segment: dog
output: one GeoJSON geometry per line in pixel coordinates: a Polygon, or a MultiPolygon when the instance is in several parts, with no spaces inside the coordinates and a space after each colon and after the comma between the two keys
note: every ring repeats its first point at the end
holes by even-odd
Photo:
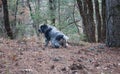
{"type": "Polygon", "coordinates": [[[70,38],[64,34],[55,27],[51,25],[44,24],[40,26],[38,30],[39,32],[44,34],[45,38],[45,47],[47,47],[49,43],[50,42],[51,42],[51,46],[55,48],[63,47],[67,47],[67,40],[70,38]]]}

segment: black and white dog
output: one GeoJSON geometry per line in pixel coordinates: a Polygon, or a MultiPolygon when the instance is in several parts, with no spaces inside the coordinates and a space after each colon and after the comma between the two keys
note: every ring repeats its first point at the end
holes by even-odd
{"type": "Polygon", "coordinates": [[[45,38],[45,46],[48,46],[49,40],[51,43],[52,47],[56,48],[63,47],[61,46],[66,47],[67,47],[67,41],[69,38],[55,27],[50,25],[48,25],[44,24],[40,26],[38,30],[39,32],[44,34],[45,38]]]}

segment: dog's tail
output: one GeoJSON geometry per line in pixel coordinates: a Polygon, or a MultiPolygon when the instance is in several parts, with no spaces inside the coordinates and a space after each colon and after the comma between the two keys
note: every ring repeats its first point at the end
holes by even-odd
{"type": "Polygon", "coordinates": [[[62,37],[66,40],[70,39],[69,38],[69,37],[65,35],[62,37]]]}

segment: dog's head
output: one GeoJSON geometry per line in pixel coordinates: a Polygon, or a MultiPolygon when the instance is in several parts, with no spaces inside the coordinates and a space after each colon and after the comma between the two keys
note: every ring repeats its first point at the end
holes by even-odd
{"type": "Polygon", "coordinates": [[[45,33],[47,31],[48,27],[48,25],[44,24],[40,26],[38,30],[40,33],[45,33]]]}

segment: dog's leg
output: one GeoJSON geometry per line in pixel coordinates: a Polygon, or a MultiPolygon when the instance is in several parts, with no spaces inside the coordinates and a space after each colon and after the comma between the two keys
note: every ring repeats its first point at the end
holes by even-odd
{"type": "Polygon", "coordinates": [[[49,40],[46,39],[45,42],[45,47],[47,47],[49,43],[49,40]]]}
{"type": "Polygon", "coordinates": [[[51,43],[53,48],[59,48],[61,46],[57,40],[52,40],[51,43]]]}
{"type": "Polygon", "coordinates": [[[67,47],[67,41],[65,39],[61,39],[59,42],[60,45],[65,48],[67,47]]]}
{"type": "Polygon", "coordinates": [[[44,44],[43,50],[45,50],[45,49],[48,45],[49,44],[49,40],[46,39],[45,42],[45,46],[44,44]]]}

